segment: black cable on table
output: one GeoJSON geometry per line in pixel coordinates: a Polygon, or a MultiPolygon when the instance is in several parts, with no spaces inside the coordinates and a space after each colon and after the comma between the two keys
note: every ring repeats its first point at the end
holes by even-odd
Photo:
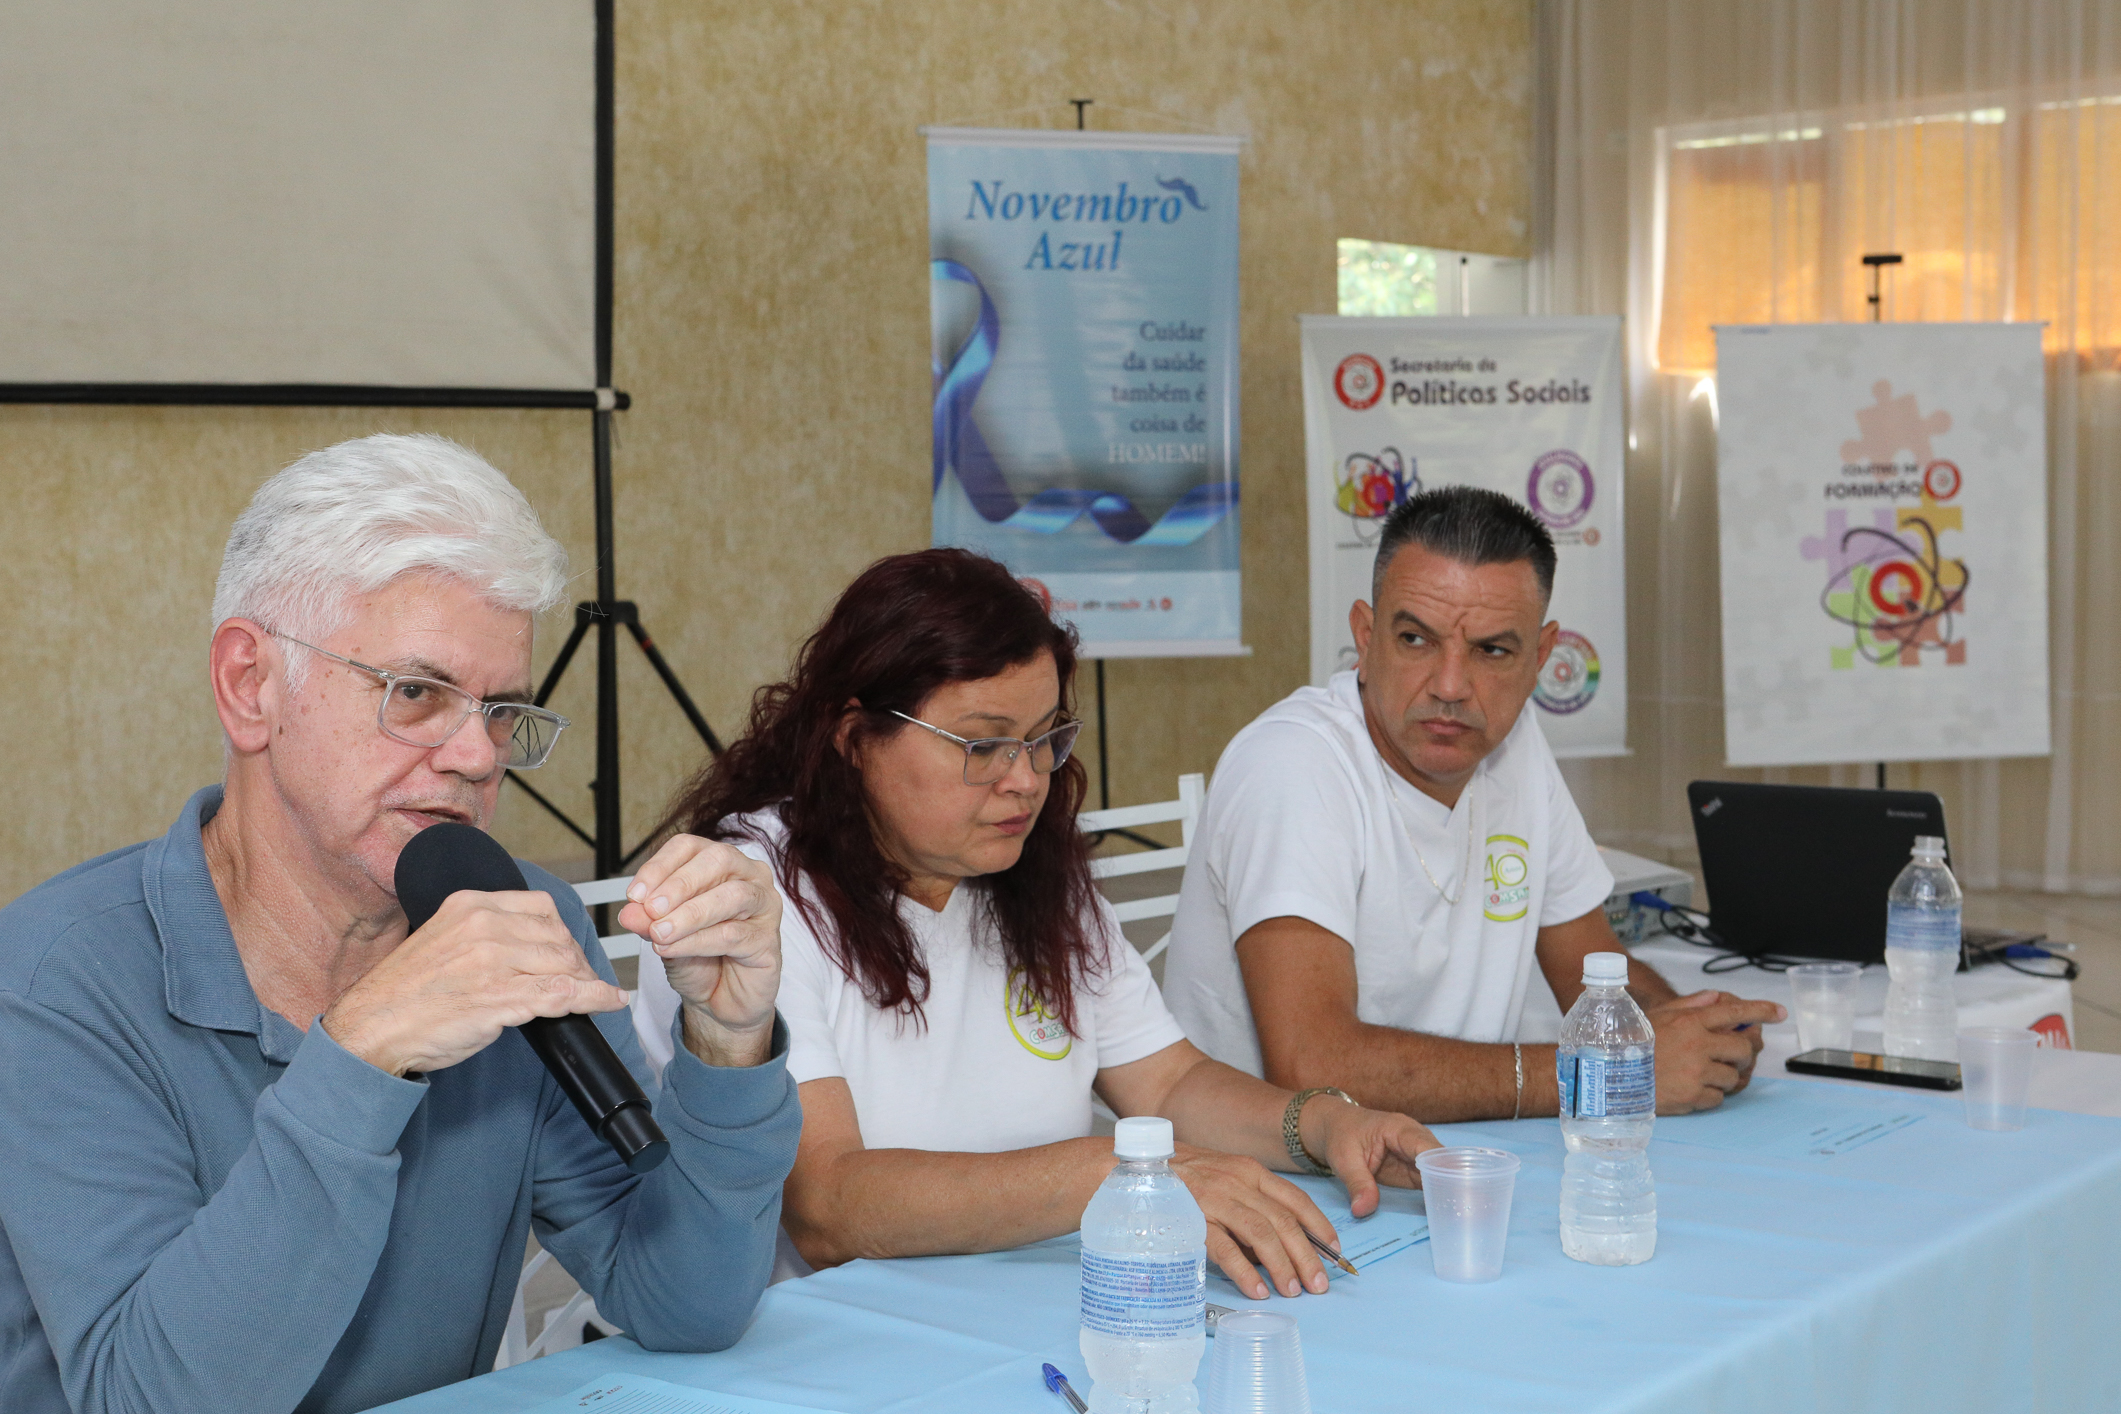
{"type": "Polygon", "coordinates": [[[1704,975],[1719,975],[1748,967],[1779,975],[1801,961],[1770,954],[1748,954],[1733,948],[1715,931],[1707,914],[1674,903],[1648,891],[1638,891],[1630,895],[1631,902],[1657,910],[1659,931],[1717,953],[1702,965],[1704,975]]]}

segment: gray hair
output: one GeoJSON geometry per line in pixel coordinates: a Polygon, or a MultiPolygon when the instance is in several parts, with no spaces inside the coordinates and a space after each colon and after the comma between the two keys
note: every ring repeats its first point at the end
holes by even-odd
{"type": "MultiPolygon", "coordinates": [[[[350,617],[350,597],[373,591],[410,572],[429,571],[463,580],[488,602],[503,609],[541,613],[560,602],[567,585],[567,558],[517,487],[476,453],[439,435],[381,435],[351,440],[305,455],[263,483],[231,529],[211,608],[215,626],[238,616],[315,643],[340,630],[350,617]]],[[[289,658],[289,675],[298,682],[308,654],[289,658]]]]}
{"type": "Polygon", "coordinates": [[[1377,601],[1387,567],[1399,550],[1408,543],[1419,543],[1431,551],[1464,564],[1530,563],[1544,599],[1551,596],[1558,557],[1551,534],[1526,506],[1499,492],[1457,484],[1421,492],[1393,510],[1385,521],[1374,560],[1372,603],[1377,601]]]}

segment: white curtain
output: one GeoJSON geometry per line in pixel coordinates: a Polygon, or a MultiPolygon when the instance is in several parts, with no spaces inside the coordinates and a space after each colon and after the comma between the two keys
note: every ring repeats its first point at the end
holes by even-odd
{"type": "MultiPolygon", "coordinates": [[[[1890,783],[1942,795],[1962,876],[1972,885],[2121,894],[2121,324],[2121,2],[2095,0],[1539,0],[1532,309],[1544,313],[1620,313],[1627,319],[1630,384],[1629,517],[1632,758],[1566,767],[1595,837],[1610,845],[1685,863],[1694,852],[1683,787],[1695,777],[1870,785],[1871,764],[1761,772],[1723,765],[1722,652],[1718,598],[1713,349],[1708,323],[1866,319],[1864,251],[1905,251],[1908,261],[1885,277],[1887,319],[2047,321],[2053,758],[1895,765],[1890,783]]],[[[2027,710],[2048,710],[2028,683],[2027,710]]]]}

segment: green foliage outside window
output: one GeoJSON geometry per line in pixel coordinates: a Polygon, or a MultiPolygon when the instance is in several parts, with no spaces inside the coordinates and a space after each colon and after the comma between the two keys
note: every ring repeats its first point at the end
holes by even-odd
{"type": "Polygon", "coordinates": [[[1338,314],[1347,315],[1392,316],[1436,314],[1437,310],[1436,265],[1434,253],[1428,248],[1345,238],[1338,240],[1338,314]]]}

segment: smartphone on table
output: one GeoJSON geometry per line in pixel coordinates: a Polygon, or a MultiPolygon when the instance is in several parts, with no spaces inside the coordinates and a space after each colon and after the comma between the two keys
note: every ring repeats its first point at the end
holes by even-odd
{"type": "Polygon", "coordinates": [[[1955,1092],[1963,1087],[1960,1066],[1955,1062],[1883,1055],[1874,1053],[1831,1049],[1815,1049],[1790,1057],[1785,1063],[1786,1069],[1794,1073],[1955,1092]]]}

